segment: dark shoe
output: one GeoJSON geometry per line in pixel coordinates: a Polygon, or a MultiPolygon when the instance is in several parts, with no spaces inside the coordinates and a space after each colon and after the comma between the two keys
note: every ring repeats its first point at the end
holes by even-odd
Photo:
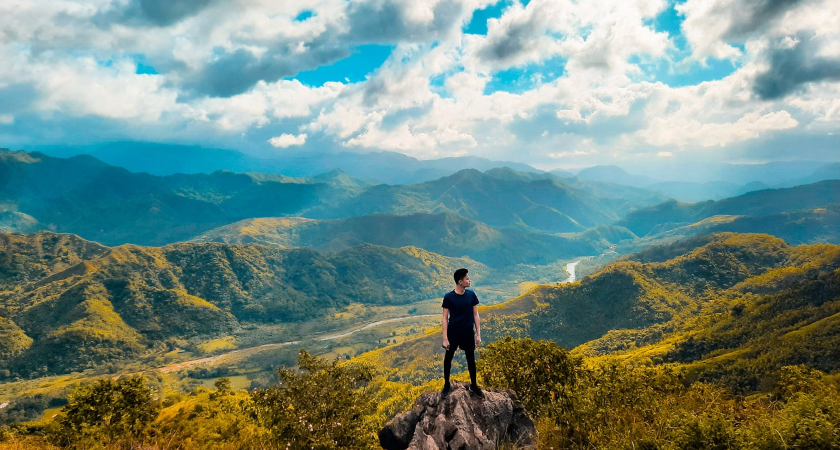
{"type": "Polygon", "coordinates": [[[478,385],[472,384],[471,384],[469,388],[470,392],[480,398],[484,398],[485,396],[483,391],[478,385]]]}
{"type": "Polygon", "coordinates": [[[451,391],[451,387],[450,383],[445,383],[441,392],[441,399],[444,399],[451,391]]]}

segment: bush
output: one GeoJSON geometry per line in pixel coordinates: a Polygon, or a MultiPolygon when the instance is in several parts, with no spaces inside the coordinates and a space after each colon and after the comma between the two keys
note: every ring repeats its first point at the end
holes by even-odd
{"type": "Polygon", "coordinates": [[[370,418],[374,411],[374,405],[364,388],[375,374],[370,366],[358,364],[340,364],[336,361],[328,362],[310,355],[303,349],[299,355],[299,366],[302,372],[285,369],[279,369],[280,384],[266,389],[259,389],[253,392],[254,409],[258,422],[269,430],[275,445],[291,450],[316,449],[322,450],[341,449],[379,449],[375,427],[370,418]]]}
{"type": "Polygon", "coordinates": [[[521,402],[530,413],[539,416],[545,414],[562,414],[570,409],[573,389],[577,382],[577,372],[581,366],[581,359],[572,357],[569,352],[553,342],[541,340],[535,341],[529,338],[514,339],[509,336],[504,339],[495,342],[480,351],[480,357],[477,367],[483,381],[488,387],[500,389],[509,389],[516,392],[521,402]]]}
{"type": "Polygon", "coordinates": [[[152,390],[146,386],[143,377],[136,377],[117,381],[102,379],[92,384],[79,387],[69,396],[68,403],[62,410],[63,414],[57,421],[57,426],[53,431],[53,438],[61,445],[70,447],[91,448],[102,445],[140,440],[149,435],[152,423],[158,415],[159,405],[152,398],[152,390]]]}

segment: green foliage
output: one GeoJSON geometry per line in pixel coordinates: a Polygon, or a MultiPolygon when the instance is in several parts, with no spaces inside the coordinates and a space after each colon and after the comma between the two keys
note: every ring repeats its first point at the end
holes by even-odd
{"type": "Polygon", "coordinates": [[[329,362],[316,358],[301,350],[299,358],[300,373],[287,369],[279,369],[279,386],[256,390],[252,395],[256,417],[261,424],[269,430],[275,445],[293,450],[301,449],[377,449],[376,430],[366,416],[373,414],[374,406],[364,387],[373,378],[374,372],[370,366],[355,364],[340,365],[337,361],[329,362]]]}
{"type": "Polygon", "coordinates": [[[514,390],[523,404],[531,413],[539,415],[550,414],[561,414],[571,409],[571,400],[577,381],[578,371],[582,363],[581,359],[570,356],[568,351],[549,341],[534,341],[530,338],[514,339],[508,337],[488,345],[485,349],[481,349],[477,367],[482,380],[488,387],[514,390]]]}
{"type": "Polygon", "coordinates": [[[69,396],[68,403],[62,410],[63,415],[57,421],[57,425],[54,431],[54,439],[62,445],[77,448],[90,448],[97,445],[134,441],[149,436],[152,424],[160,408],[159,404],[153,400],[151,390],[146,385],[143,378],[137,377],[116,381],[105,379],[80,387],[69,396]]]}
{"type": "Polygon", "coordinates": [[[269,436],[267,430],[258,424],[253,414],[254,405],[251,396],[247,392],[230,390],[230,380],[225,377],[216,381],[216,390],[212,391],[200,388],[187,398],[161,411],[156,421],[157,432],[153,438],[147,441],[163,443],[173,443],[178,450],[232,450],[236,449],[247,450],[268,447],[269,436]]]}

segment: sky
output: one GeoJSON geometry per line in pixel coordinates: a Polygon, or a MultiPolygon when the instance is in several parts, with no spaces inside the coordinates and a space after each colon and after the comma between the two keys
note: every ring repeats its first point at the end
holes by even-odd
{"type": "Polygon", "coordinates": [[[470,155],[527,163],[542,169],[583,167],[600,164],[715,161],[754,162],[797,160],[840,161],[840,1],[834,0],[529,0],[1,0],[0,11],[0,147],[28,148],[40,145],[83,145],[119,141],[163,142],[236,149],[258,155],[343,151],[357,152],[392,151],[423,159],[470,155]]]}

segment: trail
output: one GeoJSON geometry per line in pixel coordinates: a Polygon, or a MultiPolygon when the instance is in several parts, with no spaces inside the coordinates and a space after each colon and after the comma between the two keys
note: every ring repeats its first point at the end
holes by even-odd
{"type": "MultiPolygon", "coordinates": [[[[240,354],[244,356],[261,352],[268,349],[297,344],[302,342],[299,340],[279,343],[273,343],[239,349],[209,357],[175,363],[157,368],[164,373],[171,373],[186,368],[206,364],[212,364],[217,363],[230,356],[240,354]]],[[[332,340],[348,336],[353,334],[382,324],[412,319],[438,316],[435,314],[425,314],[423,315],[415,315],[379,320],[341,334],[329,335],[318,338],[319,341],[323,341],[332,340]]]]}

